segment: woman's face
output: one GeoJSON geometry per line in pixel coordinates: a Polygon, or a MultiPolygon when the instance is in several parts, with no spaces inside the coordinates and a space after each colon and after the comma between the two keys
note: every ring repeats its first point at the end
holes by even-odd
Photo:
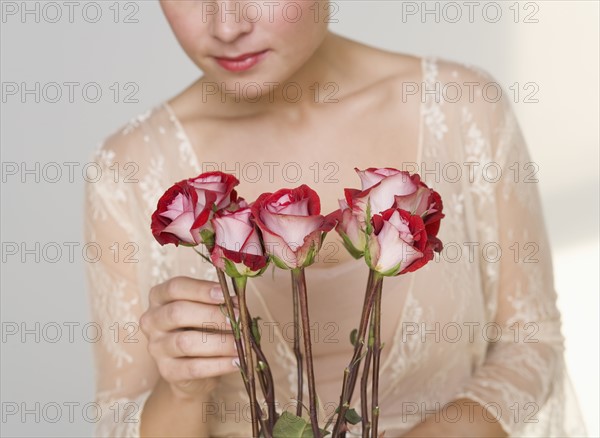
{"type": "Polygon", "coordinates": [[[310,59],[322,42],[327,32],[328,0],[310,1],[305,0],[293,1],[287,0],[265,1],[216,1],[160,0],[161,7],[181,46],[193,62],[204,72],[206,81],[214,81],[219,88],[239,95],[239,90],[252,88],[258,94],[264,95],[275,86],[288,80],[310,59]]]}

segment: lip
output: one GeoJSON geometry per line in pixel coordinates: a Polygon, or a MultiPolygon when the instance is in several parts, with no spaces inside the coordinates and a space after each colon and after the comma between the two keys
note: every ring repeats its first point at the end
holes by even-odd
{"type": "Polygon", "coordinates": [[[215,61],[223,68],[229,71],[236,72],[246,71],[250,69],[260,62],[265,58],[269,51],[268,49],[258,52],[248,53],[233,57],[214,57],[215,61]]]}

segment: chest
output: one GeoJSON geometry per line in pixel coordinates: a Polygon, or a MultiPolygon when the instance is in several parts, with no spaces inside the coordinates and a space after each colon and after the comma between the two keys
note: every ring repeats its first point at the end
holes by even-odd
{"type": "Polygon", "coordinates": [[[218,170],[234,174],[240,181],[239,194],[249,200],[254,199],[264,192],[306,184],[316,190],[321,198],[323,212],[327,213],[338,208],[338,199],[343,197],[343,188],[348,187],[360,188],[360,182],[353,168],[382,167],[394,167],[401,168],[408,162],[417,162],[419,151],[420,124],[418,111],[414,108],[402,107],[392,103],[382,104],[375,108],[363,105],[347,104],[340,102],[329,107],[316,109],[308,115],[266,116],[246,120],[226,121],[204,120],[191,123],[185,126],[203,171],[218,170]]]}

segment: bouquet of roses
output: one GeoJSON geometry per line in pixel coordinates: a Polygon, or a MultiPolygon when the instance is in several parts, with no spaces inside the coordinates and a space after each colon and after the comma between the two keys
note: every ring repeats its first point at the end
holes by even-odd
{"type": "Polygon", "coordinates": [[[240,183],[234,176],[220,172],[210,172],[177,183],[162,196],[152,217],[152,232],[158,243],[190,246],[214,265],[224,296],[226,313],[231,322],[239,358],[239,370],[249,397],[253,436],[270,438],[344,436],[350,424],[362,423],[362,437],[378,437],[378,421],[380,410],[378,395],[380,353],[383,346],[380,339],[382,286],[384,277],[400,275],[417,270],[433,258],[433,253],[441,251],[442,243],[437,237],[443,215],[441,196],[421,181],[419,175],[388,168],[370,168],[363,171],[356,169],[362,183],[362,189],[345,189],[345,199],[340,201],[340,209],[322,216],[318,194],[307,185],[263,194],[250,204],[236,194],[235,187],[240,183]],[[327,233],[335,228],[353,258],[363,258],[370,269],[359,326],[350,336],[354,349],[352,357],[344,370],[339,406],[322,428],[318,425],[315,380],[312,355],[305,269],[313,263],[327,233]],[[297,403],[295,413],[276,411],[275,386],[267,359],[261,349],[257,318],[252,316],[246,303],[246,285],[249,277],[261,275],[271,261],[278,268],[290,270],[294,323],[294,349],[297,362],[297,403]],[[349,408],[361,367],[361,415],[349,408]],[[303,418],[303,378],[305,366],[308,386],[308,419],[303,418]],[[235,316],[227,276],[239,301],[239,319],[235,316]],[[370,405],[367,399],[367,390],[370,374],[372,387],[370,405]],[[262,406],[257,395],[257,381],[264,400],[262,406]],[[196,248],[205,245],[208,257],[196,248]]]}

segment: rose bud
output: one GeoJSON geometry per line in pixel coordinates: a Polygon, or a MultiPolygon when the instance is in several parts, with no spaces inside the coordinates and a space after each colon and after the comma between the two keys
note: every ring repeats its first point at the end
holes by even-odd
{"type": "Polygon", "coordinates": [[[346,201],[349,206],[353,210],[361,224],[367,224],[372,216],[393,207],[396,201],[394,196],[400,196],[413,194],[417,191],[419,182],[419,176],[415,175],[411,176],[408,172],[390,168],[370,168],[362,171],[355,169],[361,180],[362,184],[362,190],[350,189],[345,189],[345,195],[346,201]]]}
{"type": "Polygon", "coordinates": [[[369,235],[365,259],[369,267],[385,276],[394,276],[414,271],[423,266],[433,258],[433,252],[428,243],[426,230],[422,218],[417,215],[412,215],[408,211],[396,208],[391,208],[379,214],[374,215],[371,222],[372,226],[372,234],[369,235]]]}
{"type": "Polygon", "coordinates": [[[344,200],[339,200],[340,207],[338,223],[335,229],[342,238],[344,246],[353,257],[357,259],[363,256],[364,254],[366,243],[366,236],[356,215],[352,211],[344,200]]]}
{"type": "Polygon", "coordinates": [[[320,249],[326,232],[330,231],[335,224],[335,212],[325,217],[320,214],[320,200],[316,192],[306,185],[293,189],[282,189],[274,193],[263,193],[252,205],[252,212],[256,222],[261,231],[266,250],[278,267],[285,269],[294,269],[308,266],[314,262],[314,258],[320,249]]]}
{"type": "Polygon", "coordinates": [[[215,266],[223,270],[231,277],[250,277],[260,275],[266,268],[268,259],[256,228],[251,219],[251,212],[249,206],[235,211],[220,210],[211,221],[215,231],[214,240],[214,246],[211,252],[211,260],[215,266]]]}
{"type": "Polygon", "coordinates": [[[210,214],[210,208],[215,199],[215,194],[206,192],[204,203],[198,203],[198,192],[185,180],[177,183],[166,191],[159,200],[156,211],[152,215],[151,229],[156,240],[162,245],[169,244],[195,246],[199,244],[198,233],[191,230],[199,230],[208,219],[210,214]]]}

